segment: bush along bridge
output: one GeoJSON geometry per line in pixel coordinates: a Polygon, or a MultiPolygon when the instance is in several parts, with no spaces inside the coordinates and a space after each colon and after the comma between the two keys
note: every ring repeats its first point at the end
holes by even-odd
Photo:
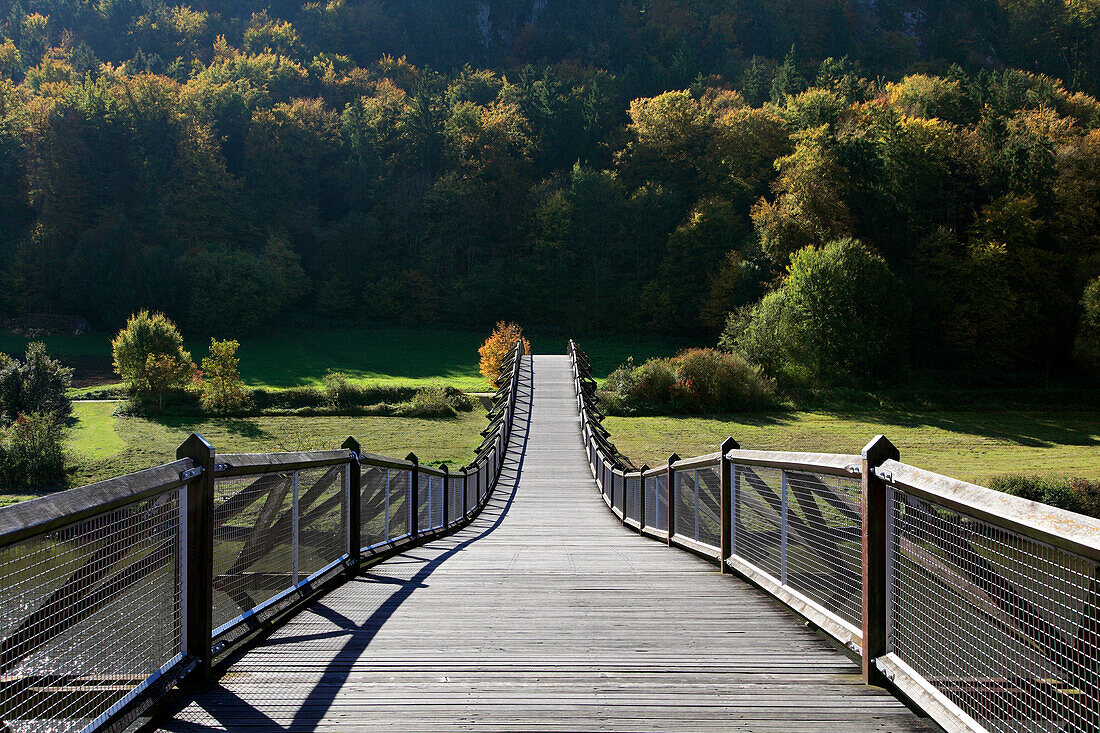
{"type": "Polygon", "coordinates": [[[617,452],[602,424],[588,359],[572,341],[567,356],[527,356],[519,343],[505,364],[483,443],[471,465],[452,471],[365,453],[352,438],[338,451],[222,456],[197,435],[183,443],[175,463],[0,509],[0,727],[7,731],[152,730],[539,729],[691,730],[1100,731],[1100,522],[903,465],[898,450],[880,435],[858,455],[750,451],[729,439],[713,454],[637,468],[617,452]]]}

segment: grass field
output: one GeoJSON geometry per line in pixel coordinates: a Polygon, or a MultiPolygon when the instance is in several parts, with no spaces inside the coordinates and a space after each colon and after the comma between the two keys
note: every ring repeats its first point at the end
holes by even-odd
{"type": "Polygon", "coordinates": [[[1040,474],[1064,474],[1095,479],[1100,478],[1100,412],[1030,411],[930,412],[878,410],[871,412],[824,413],[820,412],[782,412],[714,417],[608,417],[604,423],[617,447],[639,465],[644,462],[654,466],[664,462],[673,451],[685,458],[715,451],[722,440],[732,435],[746,449],[857,453],[877,434],[884,434],[898,447],[904,462],[960,479],[981,483],[996,475],[1011,473],[1040,474]]]}
{"type": "Polygon", "coordinates": [[[113,417],[111,403],[77,403],[75,407],[75,423],[69,431],[68,448],[76,466],[70,482],[74,487],[174,460],[176,447],[192,432],[200,432],[221,453],[286,451],[316,449],[337,449],[350,434],[360,440],[365,451],[399,457],[414,451],[423,463],[447,462],[456,468],[469,462],[481,440],[480,431],[488,424],[480,409],[445,420],[388,417],[308,417],[286,416],[234,419],[166,419],[157,421],[131,417],[113,417]]]}
{"type": "MultiPolygon", "coordinates": [[[[274,388],[320,384],[327,371],[347,372],[357,382],[415,385],[441,381],[468,392],[489,389],[478,371],[478,348],[488,335],[488,331],[378,326],[338,330],[288,330],[275,334],[240,338],[240,375],[248,386],[274,388]]],[[[639,361],[652,356],[669,356],[686,343],[657,337],[600,335],[577,338],[579,343],[592,354],[596,376],[602,378],[632,354],[639,361]]],[[[110,347],[108,335],[92,333],[79,336],[52,336],[44,338],[49,354],[68,359],[99,360],[109,371],[110,347]]],[[[528,335],[535,353],[566,354],[568,336],[535,333],[528,335]]],[[[0,352],[22,354],[28,340],[8,332],[0,332],[0,352]]],[[[208,353],[209,338],[186,340],[196,363],[208,353]]],[[[72,391],[73,397],[89,390],[85,388],[72,391]]]]}

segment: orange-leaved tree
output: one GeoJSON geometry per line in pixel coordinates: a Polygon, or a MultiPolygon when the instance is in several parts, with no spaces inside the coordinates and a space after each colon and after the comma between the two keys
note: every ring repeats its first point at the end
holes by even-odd
{"type": "Polygon", "coordinates": [[[514,348],[517,341],[523,340],[525,353],[530,353],[530,343],[522,336],[522,328],[516,324],[499,321],[490,336],[479,349],[480,361],[479,365],[480,373],[495,387],[501,387],[498,381],[500,368],[507,356],[514,348]]]}

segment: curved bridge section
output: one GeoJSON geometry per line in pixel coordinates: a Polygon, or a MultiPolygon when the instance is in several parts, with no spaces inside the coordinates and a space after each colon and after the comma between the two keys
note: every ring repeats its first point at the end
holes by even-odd
{"type": "Polygon", "coordinates": [[[584,452],[570,357],[537,356],[521,362],[514,422],[499,482],[482,512],[466,528],[375,565],[311,605],[248,652],[232,661],[218,682],[195,690],[157,723],[171,731],[244,730],[526,730],[682,730],[919,731],[936,729],[884,690],[863,685],[858,664],[794,618],[759,589],[718,573],[704,560],[626,532],[601,499],[584,452]]]}

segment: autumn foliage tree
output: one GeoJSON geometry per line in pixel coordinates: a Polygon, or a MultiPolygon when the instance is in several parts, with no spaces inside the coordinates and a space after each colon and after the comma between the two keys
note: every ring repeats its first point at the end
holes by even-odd
{"type": "Polygon", "coordinates": [[[479,349],[480,362],[479,367],[480,373],[495,387],[500,387],[499,376],[500,369],[507,356],[515,347],[517,341],[523,340],[525,353],[530,353],[530,344],[523,336],[521,327],[517,324],[499,321],[490,336],[479,349]]]}

